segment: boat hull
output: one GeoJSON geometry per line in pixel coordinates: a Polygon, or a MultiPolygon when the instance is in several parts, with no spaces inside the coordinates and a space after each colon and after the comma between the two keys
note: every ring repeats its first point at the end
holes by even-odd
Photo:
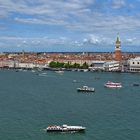
{"type": "Polygon", "coordinates": [[[45,129],[45,131],[50,132],[84,132],[86,128],[81,126],[71,126],[65,125],[59,126],[53,125],[55,126],[50,126],[45,129]]]}
{"type": "Polygon", "coordinates": [[[78,92],[95,92],[95,90],[87,90],[77,89],[78,92]]]}
{"type": "Polygon", "coordinates": [[[57,133],[62,132],[85,132],[85,129],[76,130],[76,129],[71,130],[67,129],[69,130],[47,130],[47,132],[59,132],[57,133]]]}
{"type": "Polygon", "coordinates": [[[105,85],[106,88],[122,88],[122,86],[111,86],[105,85]]]}

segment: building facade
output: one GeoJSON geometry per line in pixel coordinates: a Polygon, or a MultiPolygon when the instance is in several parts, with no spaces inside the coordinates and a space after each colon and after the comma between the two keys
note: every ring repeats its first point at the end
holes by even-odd
{"type": "Polygon", "coordinates": [[[105,61],[92,61],[92,63],[90,69],[91,70],[93,71],[98,70],[104,70],[104,65],[105,61]]]}
{"type": "Polygon", "coordinates": [[[112,61],[104,63],[104,70],[107,71],[119,71],[120,69],[120,65],[119,61],[112,61]]]}
{"type": "Polygon", "coordinates": [[[135,57],[137,58],[133,58],[129,60],[128,61],[129,72],[140,72],[140,57],[135,57]]]}

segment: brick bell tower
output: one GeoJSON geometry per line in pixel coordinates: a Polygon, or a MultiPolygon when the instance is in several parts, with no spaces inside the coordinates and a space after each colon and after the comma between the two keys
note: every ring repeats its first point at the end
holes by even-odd
{"type": "Polygon", "coordinates": [[[116,42],[115,47],[115,60],[117,61],[121,61],[122,59],[121,46],[121,42],[119,36],[119,35],[118,33],[116,42]]]}

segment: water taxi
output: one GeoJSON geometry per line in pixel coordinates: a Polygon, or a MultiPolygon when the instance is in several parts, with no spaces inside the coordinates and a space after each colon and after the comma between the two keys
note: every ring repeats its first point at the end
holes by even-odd
{"type": "Polygon", "coordinates": [[[108,88],[121,88],[122,86],[122,84],[120,83],[112,82],[108,81],[104,86],[108,88]]]}

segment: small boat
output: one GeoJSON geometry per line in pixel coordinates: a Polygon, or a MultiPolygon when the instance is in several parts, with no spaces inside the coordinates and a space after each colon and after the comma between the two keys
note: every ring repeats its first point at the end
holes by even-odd
{"type": "Polygon", "coordinates": [[[140,86],[140,84],[138,83],[133,83],[133,86],[140,86]]]}
{"type": "Polygon", "coordinates": [[[33,71],[33,73],[37,71],[33,70],[31,70],[32,73],[33,71]]]}
{"type": "Polygon", "coordinates": [[[88,69],[83,69],[83,72],[88,72],[88,69]]]}
{"type": "Polygon", "coordinates": [[[78,81],[74,80],[72,81],[75,83],[78,81]]]}
{"type": "Polygon", "coordinates": [[[45,75],[48,73],[45,72],[40,74],[45,75]]]}
{"type": "Polygon", "coordinates": [[[108,88],[121,88],[122,87],[121,83],[112,82],[108,81],[104,86],[108,88]]]}
{"type": "Polygon", "coordinates": [[[37,74],[40,76],[47,76],[47,73],[39,73],[41,74],[37,74]]]}
{"type": "Polygon", "coordinates": [[[84,132],[86,128],[81,126],[69,126],[65,124],[61,126],[54,125],[50,126],[49,126],[45,129],[44,130],[48,132],[84,132]]]}
{"type": "Polygon", "coordinates": [[[54,71],[59,74],[63,74],[65,72],[63,71],[62,71],[58,70],[60,71],[54,71]]]}
{"type": "Polygon", "coordinates": [[[84,86],[80,88],[77,88],[77,91],[80,92],[94,92],[96,90],[92,87],[84,86]]]}

